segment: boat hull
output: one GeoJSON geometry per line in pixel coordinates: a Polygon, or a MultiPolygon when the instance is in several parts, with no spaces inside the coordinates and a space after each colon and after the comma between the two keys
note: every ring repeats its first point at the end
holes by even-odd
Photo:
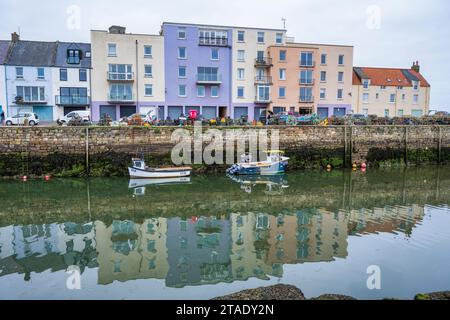
{"type": "Polygon", "coordinates": [[[235,165],[229,169],[228,169],[227,173],[234,175],[276,175],[282,173],[286,171],[288,165],[288,161],[281,161],[270,164],[266,165],[259,165],[239,164],[235,165]]]}
{"type": "Polygon", "coordinates": [[[191,174],[191,170],[182,169],[178,170],[179,169],[156,170],[153,171],[149,170],[143,170],[131,167],[128,168],[129,172],[130,178],[135,179],[159,179],[172,178],[189,177],[191,174]]]}
{"type": "Polygon", "coordinates": [[[182,184],[187,184],[191,182],[191,178],[189,177],[179,177],[177,178],[158,178],[150,179],[146,178],[136,179],[130,179],[129,184],[129,188],[136,188],[148,186],[153,185],[161,185],[182,184]]]}

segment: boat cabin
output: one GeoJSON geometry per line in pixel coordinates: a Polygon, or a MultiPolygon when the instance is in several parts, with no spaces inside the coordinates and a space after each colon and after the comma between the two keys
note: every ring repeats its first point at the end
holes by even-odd
{"type": "Polygon", "coordinates": [[[132,159],[133,165],[133,167],[137,169],[145,170],[146,169],[145,162],[144,160],[136,158],[134,158],[132,159]]]}

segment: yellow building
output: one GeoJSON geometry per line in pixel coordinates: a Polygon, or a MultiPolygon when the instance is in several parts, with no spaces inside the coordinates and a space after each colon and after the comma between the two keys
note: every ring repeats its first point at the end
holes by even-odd
{"type": "Polygon", "coordinates": [[[430,85],[420,73],[420,67],[418,62],[415,62],[411,69],[380,68],[358,67],[354,67],[353,78],[353,90],[352,94],[353,100],[353,110],[355,114],[374,115],[382,117],[394,117],[411,116],[418,117],[429,114],[430,108],[430,85]]]}

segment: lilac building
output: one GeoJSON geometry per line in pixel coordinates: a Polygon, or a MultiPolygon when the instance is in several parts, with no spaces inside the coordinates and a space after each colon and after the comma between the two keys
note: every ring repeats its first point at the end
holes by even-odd
{"type": "Polygon", "coordinates": [[[231,104],[232,70],[232,29],[225,27],[214,27],[188,24],[164,23],[162,27],[162,33],[164,37],[165,73],[166,94],[164,116],[173,119],[177,118],[182,114],[188,114],[190,110],[196,110],[207,119],[229,116],[229,108],[231,104]]]}

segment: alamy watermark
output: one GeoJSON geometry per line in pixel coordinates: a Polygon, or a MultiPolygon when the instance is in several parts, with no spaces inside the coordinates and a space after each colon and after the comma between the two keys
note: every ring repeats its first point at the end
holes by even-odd
{"type": "Polygon", "coordinates": [[[193,130],[180,128],[173,132],[171,139],[176,145],[173,149],[171,155],[172,162],[176,165],[187,165],[194,164],[199,165],[203,164],[210,165],[221,165],[225,164],[232,165],[235,163],[235,154],[239,156],[248,153],[254,159],[264,159],[267,150],[278,150],[280,145],[280,139],[279,130],[275,129],[225,129],[221,130],[217,129],[209,129],[204,132],[201,122],[195,122],[193,130]]]}

